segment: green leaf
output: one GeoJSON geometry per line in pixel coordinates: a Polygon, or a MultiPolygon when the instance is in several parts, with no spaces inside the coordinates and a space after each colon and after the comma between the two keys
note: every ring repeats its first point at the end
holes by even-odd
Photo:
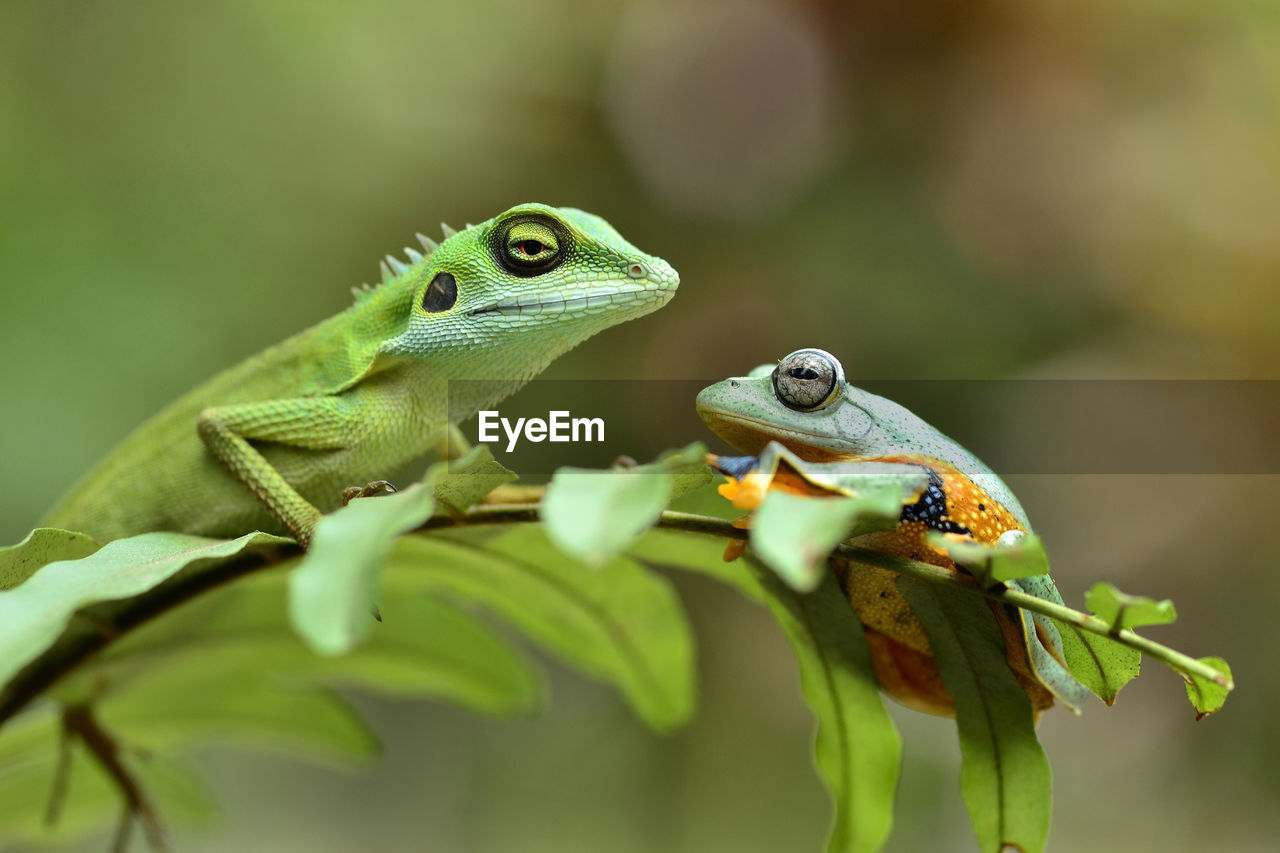
{"type": "Polygon", "coordinates": [[[174,533],[150,533],[111,542],[89,556],[73,560],[61,560],[45,565],[18,587],[0,592],[0,685],[6,682],[19,670],[54,644],[77,609],[95,603],[132,597],[153,588],[194,562],[229,557],[253,547],[288,543],[286,539],[256,532],[228,541],[174,533]]]}
{"type": "Polygon", "coordinates": [[[95,704],[103,726],[132,747],[163,753],[182,745],[217,742],[234,743],[261,750],[348,763],[366,763],[379,754],[379,743],[369,727],[346,701],[333,692],[319,687],[274,683],[250,671],[228,679],[223,673],[188,670],[167,672],[163,679],[151,678],[95,704]]]}
{"type": "Polygon", "coordinates": [[[1030,702],[1007,663],[1002,635],[985,600],[966,591],[901,576],[895,582],[924,627],[945,684],[954,701],[963,759],[961,789],[982,851],[996,853],[1009,843],[1028,853],[1042,851],[1047,838],[1051,808],[1051,783],[1048,763],[1036,737],[1030,702]]]}
{"type": "Polygon", "coordinates": [[[395,494],[354,500],[344,507],[322,518],[316,526],[308,553],[290,576],[288,611],[295,630],[316,653],[333,656],[349,652],[367,637],[374,622],[374,596],[379,574],[395,542],[396,537],[423,524],[433,513],[436,504],[430,487],[443,470],[442,465],[432,465],[423,481],[395,494]]]}
{"type": "Polygon", "coordinates": [[[699,443],[669,454],[648,465],[608,470],[596,470],[562,467],[556,471],[541,504],[540,515],[549,536],[562,551],[593,566],[598,566],[624,550],[655,522],[671,500],[710,481],[714,477],[705,464],[705,448],[699,443]]]}
{"type": "MultiPolygon", "coordinates": [[[[403,584],[394,570],[384,577],[384,619],[367,645],[341,659],[316,657],[289,628],[284,606],[287,575],[274,570],[241,579],[129,633],[71,675],[80,685],[61,684],[75,702],[93,698],[100,720],[125,748],[129,765],[150,782],[156,761],[133,761],[137,749],[168,758],[181,747],[223,741],[317,760],[363,763],[376,754],[377,742],[344,701],[320,685],[350,685],[397,695],[441,695],[475,710],[493,713],[526,713],[538,708],[540,681],[510,645],[473,616],[443,601],[426,598],[413,584],[403,584]]],[[[0,836],[46,838],[40,820],[51,783],[56,725],[31,726],[31,721],[50,717],[48,703],[9,722],[0,740],[0,836]],[[8,810],[11,794],[25,809],[8,810]]],[[[98,768],[77,758],[58,838],[79,835],[116,819],[119,796],[99,780],[98,768]]],[[[167,788],[154,793],[169,818],[175,792],[167,788]]]]}
{"type": "Polygon", "coordinates": [[[1139,651],[1109,638],[1084,630],[1065,622],[1054,620],[1058,628],[1066,664],[1073,676],[1087,687],[1108,705],[1113,705],[1119,690],[1140,673],[1141,655],[1139,651]]]}
{"type": "Polygon", "coordinates": [[[719,478],[707,464],[707,449],[702,442],[694,442],[683,448],[670,450],[660,454],[654,465],[662,469],[671,479],[671,502],[710,484],[718,482],[719,478]]]}
{"type": "MultiPolygon", "coordinates": [[[[1198,675],[1181,673],[1186,681],[1186,693],[1197,711],[1196,720],[1200,720],[1220,709],[1223,705],[1231,688],[1222,685],[1198,675]]],[[[1231,679],[1232,675],[1230,668],[1226,661],[1219,657],[1203,657],[1199,661],[1231,679]]]]}
{"type": "Polygon", "coordinates": [[[165,680],[169,673],[193,670],[234,681],[247,675],[285,679],[289,683],[357,687],[387,695],[440,697],[478,712],[493,714],[529,714],[543,705],[540,676],[509,643],[476,618],[448,603],[424,596],[415,588],[400,582],[395,571],[385,575],[381,591],[383,621],[376,626],[367,643],[350,654],[336,658],[316,656],[289,627],[285,604],[286,573],[274,570],[241,580],[130,634],[81,668],[61,685],[57,694],[71,701],[86,701],[105,684],[108,692],[130,689],[136,681],[165,680]]]}
{"type": "Polygon", "coordinates": [[[1085,595],[1085,603],[1092,613],[1110,624],[1114,631],[1146,625],[1172,623],[1176,618],[1173,602],[1169,600],[1157,601],[1148,597],[1125,594],[1108,582],[1099,582],[1085,595]]]}
{"type": "MultiPolygon", "coordinates": [[[[930,544],[943,549],[954,562],[972,574],[982,587],[1006,586],[1057,604],[1064,603],[1048,573],[1048,560],[1040,537],[1010,530],[996,544],[990,545],[967,540],[956,540],[933,531],[927,536],[930,544]]],[[[1069,708],[1077,711],[1088,695],[1088,689],[1063,662],[1067,660],[1062,638],[1055,623],[1046,616],[1018,609],[1019,632],[1032,670],[1038,680],[1069,708]]]]}
{"type": "Polygon", "coordinates": [[[813,495],[799,495],[770,487],[752,519],[750,542],[766,563],[796,590],[807,591],[815,587],[822,575],[827,557],[838,543],[854,535],[897,526],[903,505],[915,498],[927,483],[927,476],[919,466],[872,462],[813,463],[800,458],[778,442],[770,442],[758,457],[751,475],[772,484],[780,467],[789,469],[813,486],[813,495]]]}
{"type": "MultiPolygon", "coordinates": [[[[1069,708],[1077,712],[1088,696],[1089,688],[1076,678],[1064,662],[1068,660],[1061,633],[1054,620],[1041,614],[1019,609],[1020,632],[1032,669],[1038,680],[1069,708]]],[[[1007,586],[1056,604],[1065,604],[1052,579],[1046,573],[1007,581],[1007,586]]]]}
{"type": "Polygon", "coordinates": [[[383,598],[382,619],[369,643],[355,652],[339,658],[315,659],[306,671],[326,683],[357,686],[384,694],[407,696],[431,696],[448,699],[471,710],[496,715],[529,715],[541,709],[544,703],[541,676],[510,643],[476,617],[444,601],[422,596],[392,583],[383,598]]]}
{"type": "Polygon", "coordinates": [[[845,497],[831,498],[799,496],[771,490],[751,519],[750,542],[763,561],[794,589],[804,592],[815,588],[825,574],[826,559],[836,545],[847,538],[868,508],[861,500],[845,497]]]}
{"type": "Polygon", "coordinates": [[[1020,531],[1009,531],[1019,535],[1013,536],[1007,533],[1009,540],[990,545],[968,540],[958,541],[932,530],[927,537],[930,544],[943,549],[953,561],[974,576],[984,588],[1015,579],[1049,574],[1049,564],[1042,541],[1038,536],[1025,534],[1020,531]]]}
{"type": "Polygon", "coordinates": [[[879,850],[890,832],[901,757],[901,741],[880,697],[864,630],[834,576],[828,573],[811,593],[799,594],[766,570],[756,569],[756,579],[763,598],[791,643],[800,667],[803,694],[818,723],[814,752],[817,769],[832,797],[836,811],[827,847],[828,853],[853,853],[879,850]]]}
{"type": "Polygon", "coordinates": [[[928,485],[928,475],[921,466],[895,463],[873,462],[812,462],[802,459],[778,442],[769,442],[759,456],[757,466],[761,474],[772,478],[780,466],[787,467],[820,490],[863,500],[868,517],[879,516],[896,524],[899,519],[902,506],[915,500],[928,485]]]}
{"type": "Polygon", "coordinates": [[[723,558],[726,540],[720,540],[701,534],[655,528],[647,532],[628,549],[628,554],[649,564],[661,565],[695,572],[722,582],[755,601],[761,601],[762,591],[743,559],[727,562],[723,558]]]}
{"type": "Polygon", "coordinates": [[[437,501],[442,505],[460,512],[471,507],[496,488],[518,479],[517,475],[493,459],[488,446],[478,445],[462,457],[447,463],[443,473],[437,476],[431,489],[437,501]]]}
{"type": "Polygon", "coordinates": [[[836,807],[828,848],[829,853],[878,850],[891,829],[894,798],[900,763],[900,739],[880,697],[863,628],[835,579],[829,574],[813,593],[800,594],[748,557],[727,564],[721,558],[722,544],[704,536],[654,529],[633,546],[630,553],[648,561],[689,570],[721,580],[753,600],[765,603],[773,612],[793,648],[800,666],[803,692],[818,724],[814,759],[836,807]]]}
{"type": "Polygon", "coordinates": [[[7,590],[16,587],[45,565],[54,561],[76,560],[90,555],[101,547],[98,542],[85,534],[54,528],[36,528],[19,544],[0,548],[0,590],[7,590]]]}
{"type": "Polygon", "coordinates": [[[476,544],[469,529],[405,537],[396,546],[392,562],[416,588],[476,602],[497,612],[519,630],[567,662],[618,687],[641,718],[657,730],[669,730],[686,722],[693,710],[693,650],[690,630],[678,599],[668,583],[627,558],[615,558],[594,571],[566,557],[552,545],[541,528],[527,525],[476,544]]]}
{"type": "Polygon", "coordinates": [[[670,498],[670,481],[665,477],[636,469],[611,471],[560,468],[555,473],[542,502],[540,512],[548,534],[562,551],[594,567],[620,552],[655,522],[670,498]]]}
{"type": "Polygon", "coordinates": [[[478,446],[456,461],[435,463],[426,471],[421,481],[398,493],[352,500],[348,505],[320,519],[307,554],[290,579],[289,612],[294,627],[313,650],[323,655],[339,655],[349,652],[366,638],[374,621],[374,596],[379,574],[398,536],[423,524],[433,515],[439,498],[456,507],[468,506],[514,476],[493,460],[488,447],[478,446]]]}

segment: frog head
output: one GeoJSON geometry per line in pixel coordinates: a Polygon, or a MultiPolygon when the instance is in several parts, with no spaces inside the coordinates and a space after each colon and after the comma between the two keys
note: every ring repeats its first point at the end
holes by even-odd
{"type": "Polygon", "coordinates": [[[771,440],[777,440],[802,458],[817,461],[863,454],[872,449],[866,441],[875,432],[876,416],[856,399],[874,396],[848,385],[841,362],[823,349],[807,348],[792,352],[775,365],[760,365],[744,377],[730,378],[702,390],[696,400],[697,412],[710,429],[737,449],[756,454],[771,440]]]}
{"type": "Polygon", "coordinates": [[[994,472],[964,448],[901,405],[847,383],[841,362],[824,349],[806,348],[791,352],[775,365],[761,365],[743,377],[730,378],[705,388],[696,399],[697,412],[709,428],[732,446],[747,453],[758,454],[770,441],[777,441],[806,462],[865,460],[906,461],[906,456],[928,465],[931,459],[959,471],[1020,518],[1025,525],[1025,514],[1010,490],[994,472]]]}

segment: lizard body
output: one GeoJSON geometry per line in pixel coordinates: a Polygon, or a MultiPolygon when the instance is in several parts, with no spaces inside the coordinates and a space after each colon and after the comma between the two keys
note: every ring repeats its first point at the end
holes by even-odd
{"type": "Polygon", "coordinates": [[[292,534],[305,545],[319,516],[341,504],[343,488],[378,478],[456,437],[456,422],[508,396],[562,354],[604,328],[651,312],[664,305],[678,287],[679,277],[665,261],[639,251],[598,216],[573,209],[526,203],[458,233],[446,228],[446,239],[438,245],[422,237],[425,255],[409,249],[410,265],[389,257],[379,287],[359,292],[351,308],[242,362],[191,391],[139,427],[89,473],[48,513],[42,524],[81,531],[103,541],[156,529],[230,537],[254,530],[292,534]],[[447,394],[450,380],[469,380],[447,394]]]}

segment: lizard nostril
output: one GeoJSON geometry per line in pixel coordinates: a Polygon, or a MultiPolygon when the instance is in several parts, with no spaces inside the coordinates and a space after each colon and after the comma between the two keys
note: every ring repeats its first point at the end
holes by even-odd
{"type": "Polygon", "coordinates": [[[639,263],[634,263],[628,266],[627,271],[628,275],[633,278],[642,278],[645,274],[645,269],[643,265],[639,263]]]}

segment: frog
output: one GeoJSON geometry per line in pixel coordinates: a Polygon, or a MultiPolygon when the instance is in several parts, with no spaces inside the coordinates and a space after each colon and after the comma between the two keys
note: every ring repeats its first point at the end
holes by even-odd
{"type": "MultiPolygon", "coordinates": [[[[957,574],[963,571],[937,543],[940,534],[950,541],[1008,546],[1033,533],[1027,513],[1006,483],[975,455],[899,403],[849,384],[841,362],[827,350],[803,347],[778,361],[708,386],[698,394],[695,407],[704,424],[733,447],[754,457],[712,457],[711,464],[730,480],[720,491],[740,508],[752,508],[764,498],[761,489],[744,487],[766,457],[771,472],[782,458],[785,475],[772,478],[772,488],[821,496],[832,494],[815,479],[793,470],[808,465],[810,472],[837,465],[844,474],[861,466],[880,479],[894,475],[904,484],[901,514],[896,525],[855,536],[851,544],[938,566],[957,574]]],[[[938,672],[927,635],[895,584],[896,574],[883,568],[834,556],[828,560],[866,633],[876,678],[884,691],[902,704],[929,713],[954,717],[955,706],[938,672]]],[[[1058,699],[1076,711],[1088,690],[1066,670],[1060,636],[1051,620],[990,601],[1005,643],[1006,657],[1038,716],[1058,699]]],[[[1007,582],[1034,595],[1059,603],[1063,600],[1048,575],[1007,582]]]]}

